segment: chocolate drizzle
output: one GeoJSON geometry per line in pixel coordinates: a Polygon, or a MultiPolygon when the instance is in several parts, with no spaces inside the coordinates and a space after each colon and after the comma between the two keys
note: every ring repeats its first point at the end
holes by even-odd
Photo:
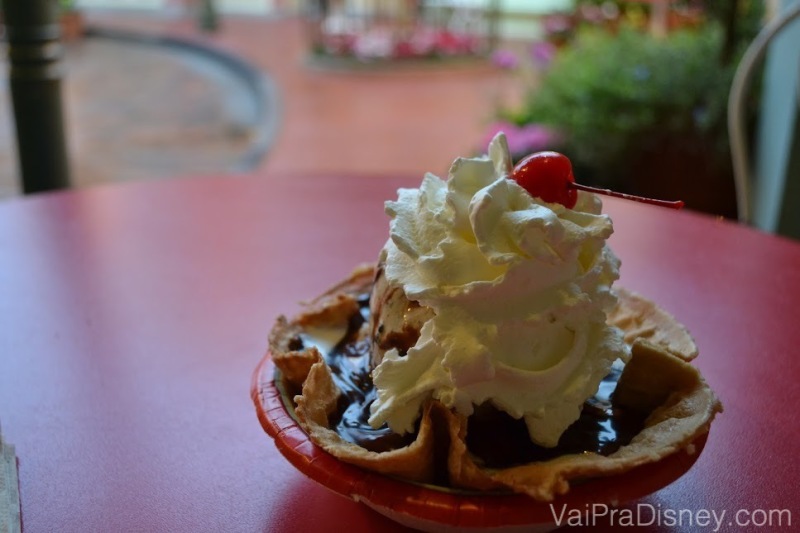
{"type": "MultiPolygon", "coordinates": [[[[620,369],[613,369],[603,381],[596,395],[585,402],[580,418],[565,431],[556,447],[547,448],[531,443],[524,420],[516,420],[488,403],[478,406],[468,420],[466,444],[475,459],[492,468],[501,468],[556,458],[561,455],[590,452],[609,455],[628,443],[642,430],[647,414],[615,403],[613,394],[621,373],[620,369]]],[[[369,295],[358,296],[360,313],[352,315],[345,335],[333,348],[323,355],[332,372],[334,381],[343,393],[337,411],[330,422],[342,438],[372,451],[381,452],[406,446],[415,440],[416,434],[399,435],[392,432],[386,425],[374,430],[368,423],[370,407],[377,394],[371,377],[369,335],[362,335],[362,326],[369,321],[369,295]]]]}
{"type": "MultiPolygon", "coordinates": [[[[417,344],[420,334],[419,329],[408,323],[404,323],[402,331],[392,331],[386,332],[385,327],[383,323],[377,323],[377,328],[373,333],[373,340],[380,349],[384,351],[388,351],[392,349],[397,349],[398,355],[402,357],[407,355],[408,350],[417,344]]],[[[420,304],[415,301],[407,301],[407,306],[405,312],[405,316],[411,315],[420,310],[420,304]]],[[[400,289],[395,288],[391,290],[389,298],[402,298],[402,300],[406,300],[405,296],[400,289]]],[[[384,301],[379,303],[383,305],[384,301]]]]}
{"type": "Polygon", "coordinates": [[[564,455],[591,452],[603,455],[610,455],[629,442],[642,430],[647,414],[615,404],[613,394],[622,371],[615,368],[601,382],[598,392],[584,403],[580,417],[562,435],[557,446],[552,448],[543,447],[531,442],[524,419],[516,419],[488,404],[479,405],[469,418],[466,440],[469,451],[486,466],[492,468],[502,468],[548,460],[564,455]]]}
{"type": "Polygon", "coordinates": [[[322,354],[331,371],[335,383],[343,394],[339,401],[338,410],[330,422],[339,435],[346,440],[359,445],[371,451],[380,452],[396,449],[411,444],[415,439],[415,434],[400,435],[393,432],[385,424],[377,429],[372,428],[368,422],[370,407],[377,395],[370,373],[370,340],[364,336],[358,337],[362,327],[369,319],[369,294],[358,296],[360,313],[351,316],[345,336],[328,352],[322,354]]]}

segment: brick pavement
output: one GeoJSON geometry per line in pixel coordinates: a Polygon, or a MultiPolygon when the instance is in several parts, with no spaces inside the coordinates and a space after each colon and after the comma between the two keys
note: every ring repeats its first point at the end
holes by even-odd
{"type": "MultiPolygon", "coordinates": [[[[445,173],[454,156],[472,153],[479,145],[496,104],[518,96],[518,85],[511,75],[487,65],[352,72],[331,72],[308,67],[305,29],[300,19],[226,16],[217,34],[200,34],[192,20],[107,12],[88,13],[90,25],[180,36],[220,48],[243,58],[273,78],[280,96],[279,126],[273,147],[256,170],[275,176],[296,173],[346,172],[375,175],[445,173]]],[[[70,45],[64,94],[67,103],[73,179],[77,187],[126,180],[228,172],[246,148],[249,138],[240,121],[248,114],[228,85],[182,58],[107,42],[101,46],[91,41],[70,45]]],[[[18,194],[7,96],[0,104],[0,197],[18,194]]]]}

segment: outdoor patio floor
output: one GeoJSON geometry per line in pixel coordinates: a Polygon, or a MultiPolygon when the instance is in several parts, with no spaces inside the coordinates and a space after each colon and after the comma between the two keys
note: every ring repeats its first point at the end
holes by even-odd
{"type": "MultiPolygon", "coordinates": [[[[519,97],[519,85],[512,74],[486,63],[338,71],[309,66],[305,28],[300,18],[224,17],[218,33],[204,34],[190,18],[99,11],[88,13],[88,24],[101,28],[124,29],[147,34],[178,36],[219,48],[245,60],[267,75],[277,90],[276,129],[271,148],[254,170],[274,177],[312,173],[341,173],[373,175],[423,175],[427,170],[443,176],[455,156],[472,154],[480,149],[496,105],[519,97]]],[[[84,72],[83,85],[75,86],[77,75],[67,62],[64,85],[73,181],[77,187],[131,179],[150,179],[231,172],[243,150],[241,132],[224,122],[229,119],[215,109],[222,97],[219,91],[156,61],[132,62],[123,45],[92,57],[91,73],[84,72]],[[130,157],[141,142],[163,153],[163,158],[130,157]],[[107,100],[90,96],[113,90],[126,103],[109,110],[107,100]],[[135,68],[134,82],[115,82],[114,76],[128,75],[135,68]],[[172,117],[181,127],[169,122],[172,117]]],[[[0,107],[0,165],[0,197],[19,195],[10,104],[7,97],[0,107]]],[[[82,43],[69,43],[72,55],[82,43]]]]}

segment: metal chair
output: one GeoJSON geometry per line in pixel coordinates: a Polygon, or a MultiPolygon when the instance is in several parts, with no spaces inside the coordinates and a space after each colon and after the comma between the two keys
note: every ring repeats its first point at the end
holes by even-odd
{"type": "MultiPolygon", "coordinates": [[[[752,176],[745,122],[745,108],[750,86],[770,46],[778,35],[794,21],[800,18],[800,0],[796,1],[762,29],[747,49],[736,71],[728,102],[728,123],[739,219],[743,223],[756,225],[766,230],[800,238],[800,118],[797,111],[800,105],[795,105],[794,109],[786,109],[787,117],[794,117],[794,127],[789,131],[785,167],[774,176],[752,176]],[[753,184],[762,188],[760,195],[752,195],[753,184]],[[756,202],[753,196],[758,196],[761,201],[756,202]],[[771,186],[769,193],[764,191],[771,186]]],[[[797,61],[793,67],[800,69],[800,47],[796,47],[791,53],[797,61]]],[[[800,104],[800,83],[794,88],[796,104],[800,104]]]]}
{"type": "Polygon", "coordinates": [[[69,187],[69,170],[62,105],[61,86],[61,66],[62,50],[58,20],[58,3],[51,0],[2,0],[8,44],[9,72],[9,83],[13,106],[22,189],[25,194],[69,187]]]}

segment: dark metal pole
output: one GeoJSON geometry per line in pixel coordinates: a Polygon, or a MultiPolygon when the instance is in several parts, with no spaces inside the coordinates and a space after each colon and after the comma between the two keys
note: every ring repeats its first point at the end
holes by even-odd
{"type": "Polygon", "coordinates": [[[61,64],[62,50],[58,20],[58,4],[53,0],[2,0],[8,44],[9,78],[17,135],[17,143],[23,190],[25,194],[69,187],[69,171],[61,92],[61,64]]]}

